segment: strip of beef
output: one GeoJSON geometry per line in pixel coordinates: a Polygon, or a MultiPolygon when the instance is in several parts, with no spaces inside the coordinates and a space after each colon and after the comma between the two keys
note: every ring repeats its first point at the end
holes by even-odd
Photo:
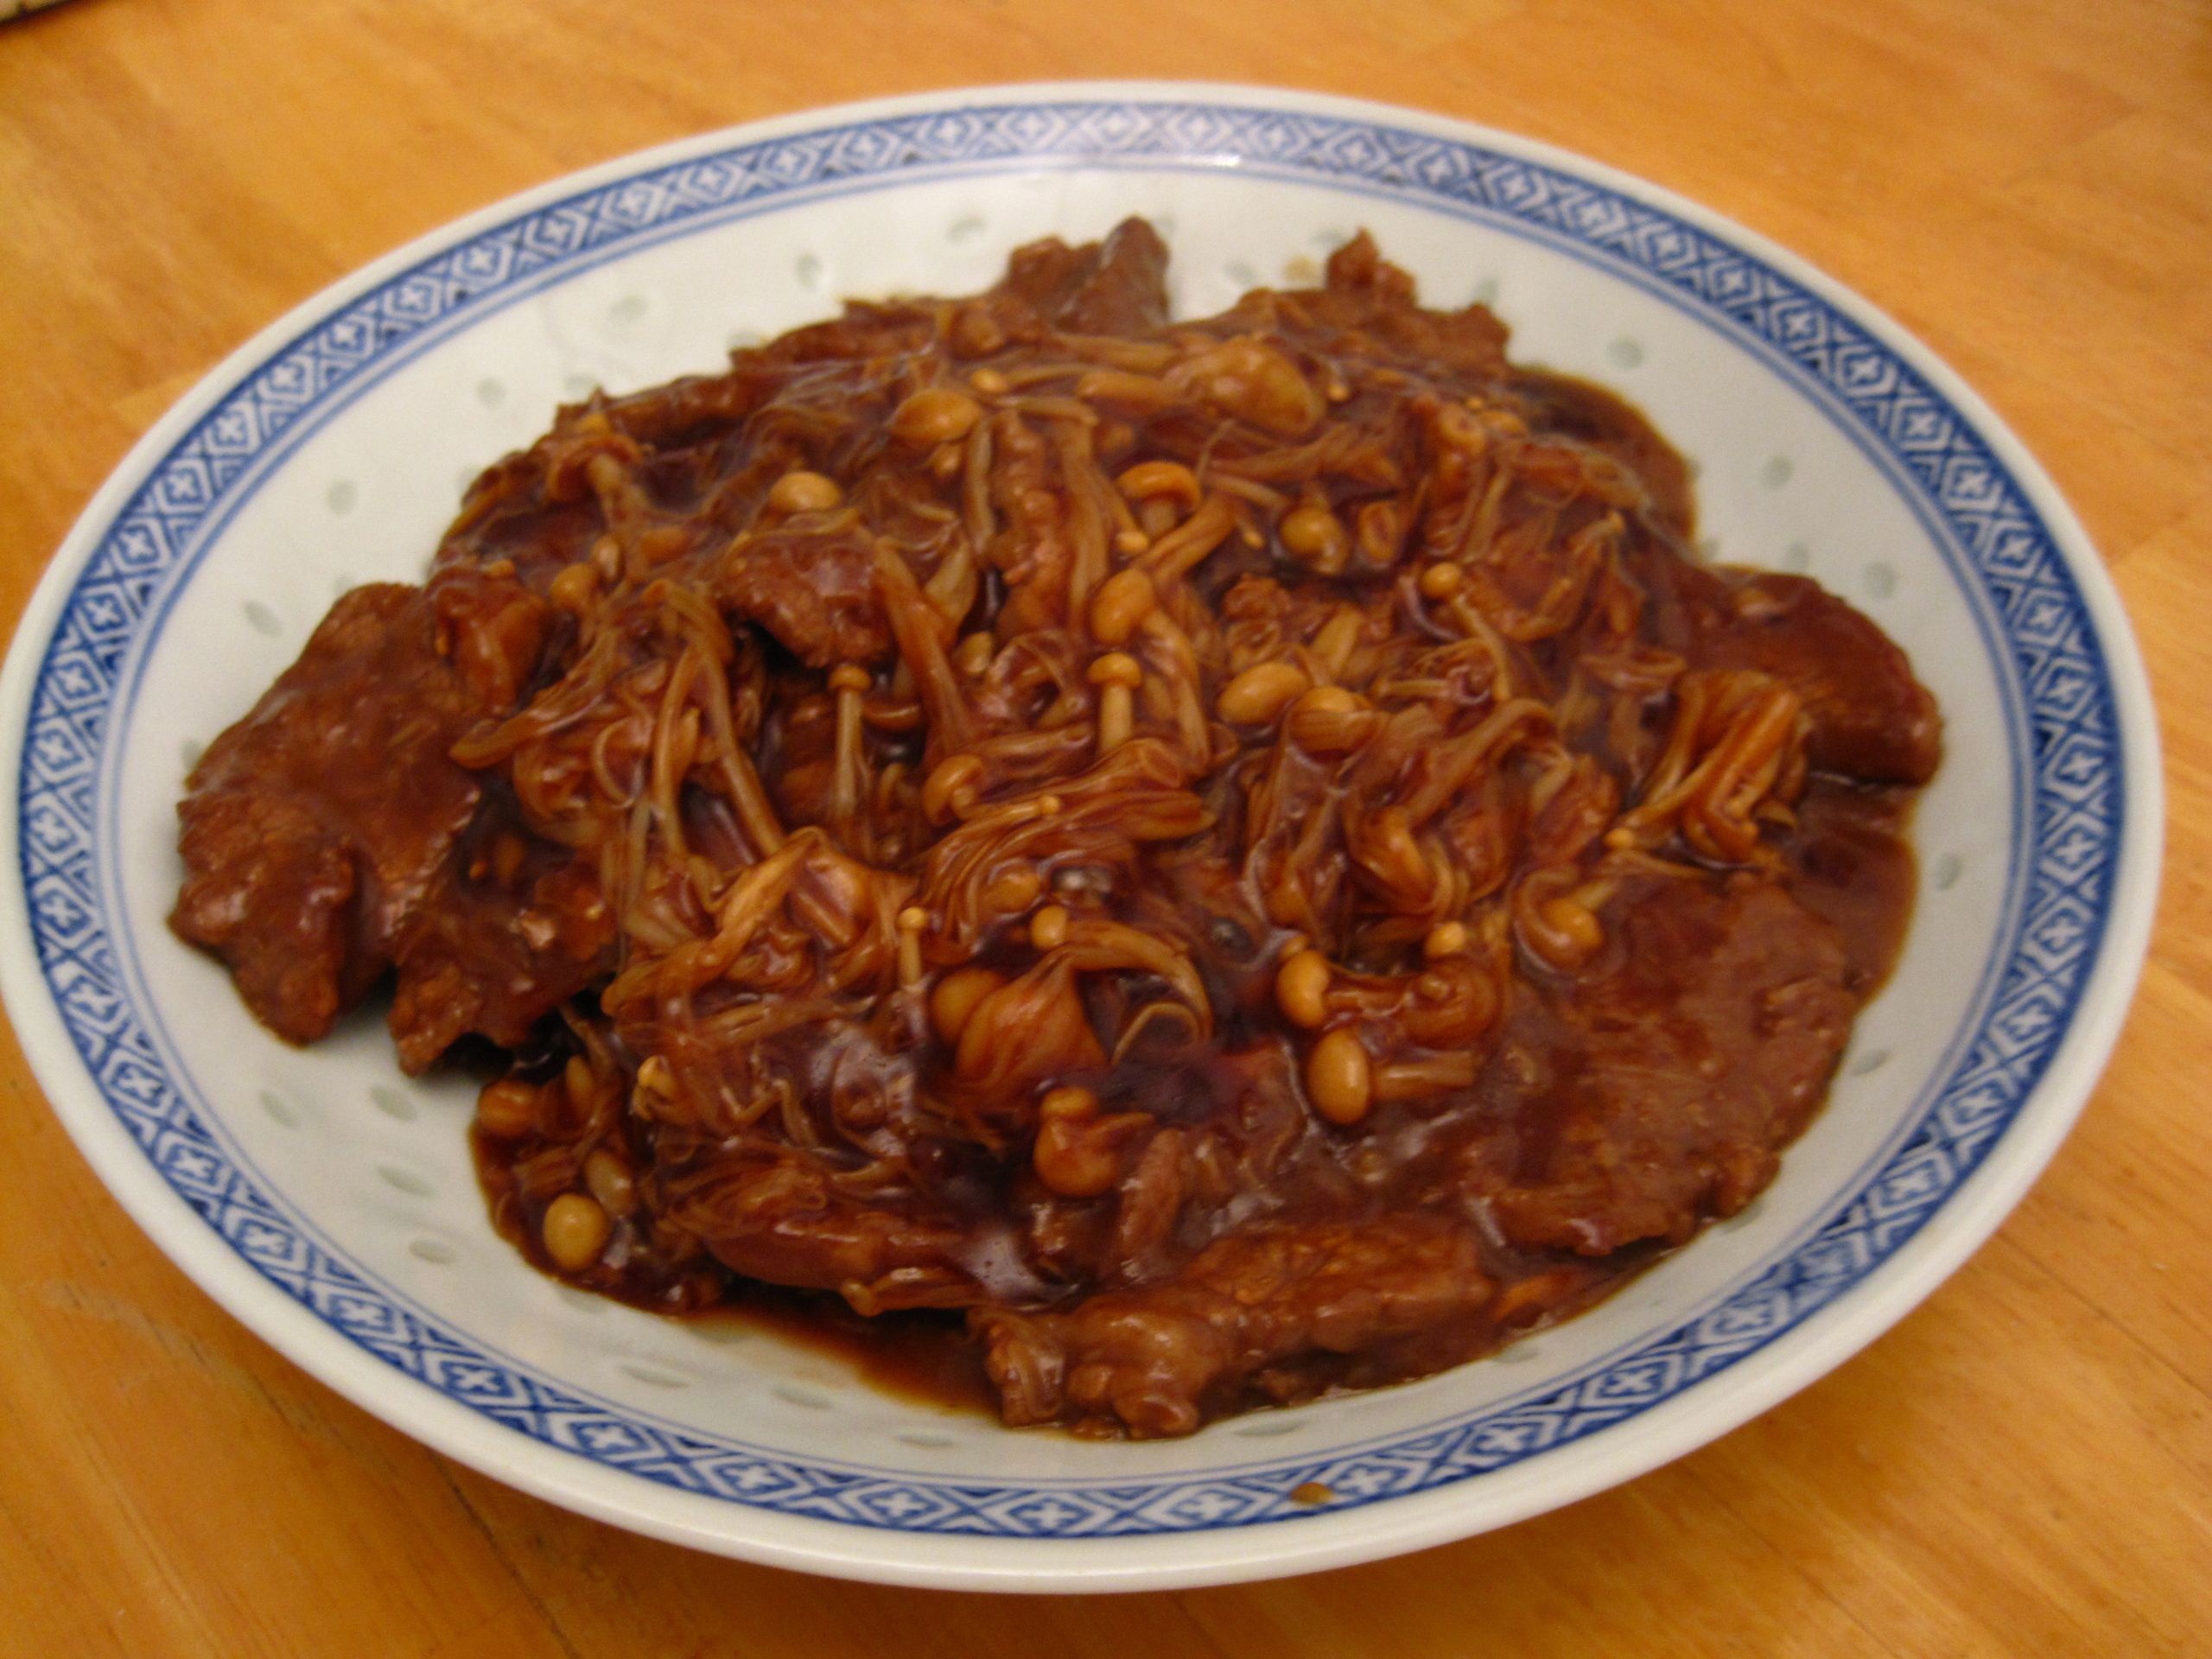
{"type": "Polygon", "coordinates": [[[1526,990],[1477,1087],[1487,1119],[1456,1160],[1465,1188],[1485,1198],[1503,1234],[1519,1248],[1601,1255],[1643,1240],[1684,1241],[1707,1216],[1737,1211],[1772,1179],[1778,1149],[1799,1131],[1821,1099],[1857,1009],[1841,936],[1770,880],[1745,874],[1712,884],[1689,876],[1640,882],[1607,912],[1614,958],[1564,987],[1526,990]]]}
{"type": "Polygon", "coordinates": [[[1473,1232],[1436,1217],[1406,1214],[1368,1223],[1261,1225],[1222,1238],[1203,1251],[1175,1278],[1141,1288],[1096,1295],[1070,1312],[1030,1314],[995,1307],[971,1315],[971,1325],[988,1344],[986,1363],[1009,1425],[1031,1424],[1067,1418],[1143,1438],[1189,1433],[1208,1414],[1234,1406],[1247,1386],[1270,1371],[1318,1356],[1351,1356],[1478,1317],[1494,1295],[1473,1232]]]}
{"type": "Polygon", "coordinates": [[[388,1021],[404,1071],[419,1075],[464,1034],[477,1033],[508,1049],[522,1047],[543,1016],[612,970],[614,964],[614,918],[598,892],[593,862],[494,826],[505,815],[486,811],[443,867],[436,881],[407,919],[393,951],[397,975],[388,1021]],[[504,872],[498,867],[512,859],[519,868],[504,872]]]}
{"type": "Polygon", "coordinates": [[[1332,338],[1356,338],[1362,351],[1390,358],[1422,374],[1450,375],[1473,385],[1500,379],[1506,371],[1507,328],[1487,308],[1477,303],[1452,312],[1427,310],[1414,303],[1414,282],[1406,271],[1383,259],[1372,237],[1363,230],[1332,252],[1327,263],[1325,285],[1319,289],[1248,296],[1227,317],[1261,331],[1279,327],[1319,347],[1332,338]]]}
{"type": "Polygon", "coordinates": [[[1811,723],[1808,756],[1817,767],[1872,782],[1923,785],[1933,776],[1942,756],[1942,721],[1934,697],[1917,680],[1904,653],[1873,621],[1807,577],[1770,572],[1748,575],[1733,583],[1729,594],[1734,623],[1714,635],[1701,659],[1709,667],[1755,669],[1779,677],[1796,693],[1811,723]]]}
{"type": "Polygon", "coordinates": [[[1036,1290],[1024,1271],[1018,1284],[1005,1282],[1005,1270],[1018,1268],[1019,1257],[1000,1229],[973,1230],[918,1205],[872,1205],[842,1192],[822,1165],[789,1155],[742,1159],[726,1156],[697,1171],[662,1162],[655,1178],[667,1196],[666,1212],[728,1268],[766,1283],[840,1293],[863,1312],[918,1307],[963,1307],[997,1295],[1036,1290]]]}
{"type": "Polygon", "coordinates": [[[827,669],[845,663],[874,664],[892,655],[892,637],[876,581],[874,540],[865,525],[847,524],[823,530],[785,528],[755,535],[721,560],[709,590],[724,612],[753,621],[810,667],[827,669]]]}
{"type": "Polygon", "coordinates": [[[1136,334],[1164,327],[1167,320],[1166,270],[1169,252],[1155,231],[1143,219],[1124,219],[1103,241],[1071,247],[1054,238],[1027,245],[1013,254],[1006,279],[994,297],[1015,299],[1032,308],[1045,324],[1069,333],[1089,334],[1136,334]]]}
{"type": "Polygon", "coordinates": [[[295,662],[246,717],[221,734],[192,772],[180,810],[185,880],[170,923],[181,937],[224,958],[255,1015],[286,1039],[307,1043],[325,1033],[389,966],[404,931],[440,882],[449,854],[475,814],[482,790],[476,777],[448,758],[453,741],[481,716],[512,707],[533,669],[544,636],[544,607],[512,581],[472,569],[454,572],[428,590],[385,583],[356,589],[337,602],[295,662]]]}
{"type": "Polygon", "coordinates": [[[1688,650],[1702,668],[1756,670],[1779,678],[1797,696],[1808,719],[1808,758],[1816,768],[1867,782],[1919,785],[1930,779],[1942,759],[1942,717],[1933,696],[1919,683],[1904,652],[1873,621],[1808,578],[1782,573],[1702,566],[1658,550],[1644,556],[1637,575],[1662,603],[1667,644],[1688,650]]]}

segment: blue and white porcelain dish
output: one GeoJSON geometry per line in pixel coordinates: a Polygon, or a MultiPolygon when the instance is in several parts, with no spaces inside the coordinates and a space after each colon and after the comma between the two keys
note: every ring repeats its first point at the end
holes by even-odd
{"type": "Polygon", "coordinates": [[[144,438],[84,513],[27,610],[0,684],[13,807],[1,817],[0,987],[54,1109],[116,1197],[188,1274],[262,1337],[342,1394],[442,1452],[556,1503],[649,1534],[757,1560],[887,1581],[1020,1590],[1164,1587],[1338,1566],[1473,1533],[1584,1496],[1675,1458],[1774,1404],[1874,1338],[1966,1258],[2025,1190],[2075,1117],[2116,1035],[2145,946],[2159,856],[2160,794],[2151,702],[2123,615],[2084,533],[2042,471],[1980,399],[1891,321],[1777,247],[1667,192],[1531,142],[1411,111],[1283,92],[1190,85],[1093,84],[973,90],[814,112],[704,137],[597,168],[488,209],[382,260],[283,318],[212,373],[144,438]],[[1487,299],[1513,327],[1516,358],[1606,381],[1639,404],[1698,467],[1702,533],[1719,558],[1811,571],[1901,641],[1946,709],[1949,755],[1916,822],[1923,891],[1898,971],[1862,1017],[1830,1102],[1763,1198],[1588,1314],[1484,1362],[1402,1388],[1230,1420],[1184,1441],[1122,1446],[1014,1431],[875,1392],[818,1353],[737,1328],[681,1326],[563,1288],[534,1273],[490,1229],[467,1159],[466,1083],[403,1078],[373,1017],[301,1052],[256,1027],[219,968],[170,937],[175,798],[189,760],[291,659],[336,592],[362,580],[418,578],[467,479],[594,384],[620,391],[716,366],[730,344],[830,314],[842,297],[979,288],[1026,239],[1096,237],[1128,213],[1150,215],[1172,244],[1178,310],[1204,314],[1256,283],[1311,279],[1329,247],[1364,225],[1436,304],[1487,299]]]}

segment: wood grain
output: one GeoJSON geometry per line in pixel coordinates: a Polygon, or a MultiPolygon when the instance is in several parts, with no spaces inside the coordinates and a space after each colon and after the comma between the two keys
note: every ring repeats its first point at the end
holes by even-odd
{"type": "Polygon", "coordinates": [[[1029,1603],[837,1585],[688,1554],[575,1518],[447,1463],[328,1394],[232,1324],[143,1240],[75,1156],[10,1041],[0,1042],[0,1167],[10,1174],[0,1249],[0,1649],[44,1654],[963,1655],[1032,1649],[1062,1655],[2212,1653],[2212,1174],[2201,1082],[2212,1051],[2212,9],[2185,0],[1401,0],[1057,1],[595,7],[565,0],[397,0],[276,8],[200,0],[77,0],[0,29],[0,610],[11,620],[72,518],[133,440],[207,365],[281,310],[386,248],[512,190],[658,140],[806,105],[959,83],[1089,75],[1211,75],[1408,102],[1549,139],[1683,190],[1803,252],[1916,330],[1989,396],[2057,477],[2104,550],[2135,618],[2161,700],[2171,797],[2167,881],[2152,963],[2121,1049],[2079,1130],[1998,1238],[1900,1328],[1829,1378],[1726,1440],[1626,1487],[1506,1531],[1393,1562],[1275,1585],[1151,1597],[1029,1603]]]}

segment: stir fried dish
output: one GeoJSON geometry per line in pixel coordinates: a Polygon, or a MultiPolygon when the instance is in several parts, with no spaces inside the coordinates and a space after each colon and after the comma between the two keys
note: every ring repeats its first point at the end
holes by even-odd
{"type": "Polygon", "coordinates": [[[732,357],[728,372],[561,409],[550,433],[476,480],[422,586],[365,586],[339,600],[295,664],[193,770],[182,804],[179,934],[222,957],[254,1014],[286,1039],[311,1042],[384,982],[401,1066],[490,1065],[472,1135],[495,1224],[562,1280],[674,1314],[714,1308],[755,1282],[796,1288],[873,1321],[936,1320],[977,1353],[1006,1422],[1171,1436],[1231,1411],[1433,1373],[1569,1314],[1760,1192],[1823,1097],[1855,1016],[1897,954],[1915,888],[1904,816],[1940,760],[1940,715],[1897,645],[1811,580],[1701,562],[1685,463],[1633,409],[1593,385],[1511,364],[1489,310],[1430,311],[1364,234],[1336,251],[1319,288],[1255,292],[1205,321],[1169,317],[1161,239],[1133,219],[1097,245],[1033,244],[983,295],[864,305],[732,357]]]}

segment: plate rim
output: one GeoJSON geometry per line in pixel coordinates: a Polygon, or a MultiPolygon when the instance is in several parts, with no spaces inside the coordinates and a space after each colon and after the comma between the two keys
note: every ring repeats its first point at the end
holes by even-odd
{"type": "Polygon", "coordinates": [[[0,728],[12,806],[17,808],[30,697],[65,601],[120,510],[184,435],[280,347],[412,266],[500,225],[615,181],[739,145],[897,116],[1018,103],[1205,103],[1319,115],[1416,131],[1529,162],[1652,207],[1772,267],[1861,327],[1917,373],[1962,416],[2039,517],[2097,632],[2116,717],[2126,785],[2106,926],[2067,1032],[1992,1152],[1902,1248],[1800,1325],[1777,1356],[1718,1373],[1640,1415],[1628,1456],[1601,1431],[1560,1455],[1486,1477],[1490,1488],[1535,1487],[1473,1520],[1465,1483],[1276,1525],[1096,1539],[970,1538],[861,1528],[672,1492],[509,1430],[378,1361],[264,1278],[168,1185],[107,1109],[63,1028],[31,947],[16,810],[0,815],[0,992],[46,1098],[96,1173],[154,1243],[230,1313],[312,1376],[432,1449],[564,1506],[649,1534],[750,1559],[891,1582],[1033,1590],[1142,1588],[1225,1581],[1346,1564],[1502,1525],[1633,1478],[1748,1421],[1867,1344],[1924,1298],[1983,1242],[2040,1173],[2080,1113],[2124,1020],[2147,943],[2164,839],[2156,716],[2139,649],[2101,557],[2056,485],[2001,418],[1942,359],[1876,305],[1757,232],[1661,186],[1563,149],[1478,124],[1389,104],[1278,88],[1195,81],[1090,80],[972,86],[800,110],[658,145],[545,181],[433,228],[313,294],[223,358],[137,442],[80,513],[26,605],[0,676],[0,728]],[[674,1498],[711,1506],[712,1526],[659,1512],[690,1507],[674,1498]],[[1130,1560],[1173,1539],[1173,1562],[1130,1560]]]}

